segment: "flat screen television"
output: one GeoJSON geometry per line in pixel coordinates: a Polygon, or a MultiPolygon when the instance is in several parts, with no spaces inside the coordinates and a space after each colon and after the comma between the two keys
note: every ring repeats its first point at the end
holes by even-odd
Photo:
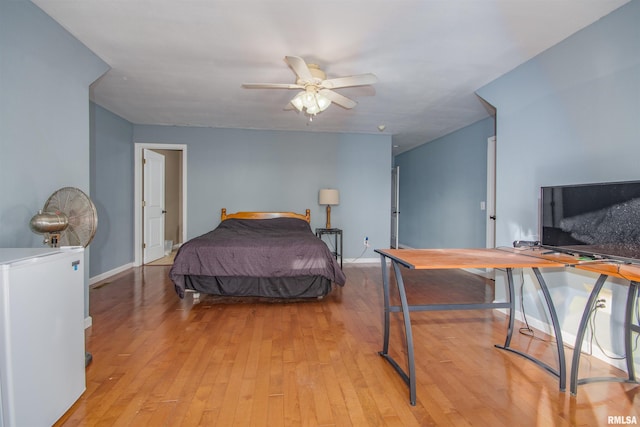
{"type": "Polygon", "coordinates": [[[601,258],[610,258],[625,262],[640,263],[640,180],[630,182],[619,182],[541,187],[540,233],[541,245],[560,251],[601,258]]]}

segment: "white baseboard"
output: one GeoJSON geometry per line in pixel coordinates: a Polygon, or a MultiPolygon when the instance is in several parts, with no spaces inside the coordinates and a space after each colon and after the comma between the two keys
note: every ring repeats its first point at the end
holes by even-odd
{"type": "Polygon", "coordinates": [[[102,281],[108,278],[128,269],[133,268],[133,263],[129,263],[122,266],[116,268],[109,271],[93,277],[89,278],[89,284],[90,286],[102,281]]]}
{"type": "Polygon", "coordinates": [[[351,263],[355,264],[368,263],[374,263],[378,264],[380,263],[380,259],[379,257],[377,258],[345,258],[342,263],[351,263]]]}
{"type": "MultiPolygon", "coordinates": [[[[621,370],[626,373],[626,362],[623,358],[622,360],[612,359],[608,357],[595,345],[590,352],[587,344],[583,343],[581,353],[589,355],[621,370]]],[[[548,324],[530,316],[527,316],[527,322],[530,327],[542,333],[549,335],[553,335],[553,330],[548,324]]],[[[576,336],[563,330],[561,331],[563,343],[565,347],[573,349],[575,348],[576,336]]],[[[522,319],[521,311],[516,310],[516,319],[521,321],[522,319]]],[[[497,309],[504,314],[507,315],[507,309],[497,309]]],[[[623,357],[620,355],[612,354],[615,357],[623,357]]],[[[570,365],[570,360],[566,362],[570,365]]]]}

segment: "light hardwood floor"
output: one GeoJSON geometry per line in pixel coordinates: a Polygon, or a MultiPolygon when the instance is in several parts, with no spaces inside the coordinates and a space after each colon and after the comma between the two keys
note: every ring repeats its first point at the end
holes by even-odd
{"type": "MultiPolygon", "coordinates": [[[[97,285],[90,290],[90,312],[94,324],[86,332],[88,350],[94,359],[87,369],[87,390],[76,404],[58,421],[57,426],[506,426],[606,426],[613,421],[607,417],[634,417],[640,424],[640,386],[616,383],[597,383],[580,386],[576,398],[559,391],[557,379],[525,358],[494,348],[493,344],[505,342],[506,317],[496,310],[412,313],[418,386],[416,407],[409,404],[407,387],[384,359],[378,355],[382,340],[382,304],[380,265],[350,265],[345,265],[346,287],[338,288],[322,300],[292,303],[202,297],[197,302],[189,294],[183,301],[177,297],[167,276],[170,267],[150,266],[132,269],[97,285]]],[[[408,271],[405,277],[409,299],[424,301],[480,302],[493,299],[493,283],[463,271],[408,271]]],[[[513,343],[555,366],[551,337],[539,335],[535,339],[518,334],[513,343]]],[[[581,375],[624,374],[587,355],[581,360],[581,375]]],[[[392,315],[391,355],[404,363],[400,314],[392,315]]]]}

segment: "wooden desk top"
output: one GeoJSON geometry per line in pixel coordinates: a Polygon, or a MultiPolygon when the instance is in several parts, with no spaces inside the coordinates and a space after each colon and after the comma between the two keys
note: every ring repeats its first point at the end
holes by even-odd
{"type": "Polygon", "coordinates": [[[556,267],[561,268],[567,266],[563,262],[555,260],[542,258],[514,250],[504,249],[487,249],[480,248],[476,249],[378,249],[374,251],[394,260],[410,269],[437,269],[460,268],[515,268],[538,267],[556,267]]]}
{"type": "Polygon", "coordinates": [[[571,267],[632,281],[640,282],[640,264],[627,264],[605,261],[585,261],[573,256],[557,252],[551,253],[542,249],[520,249],[504,247],[506,248],[486,249],[482,248],[472,249],[378,249],[374,251],[394,260],[408,268],[413,269],[483,268],[552,268],[571,267]]]}
{"type": "Polygon", "coordinates": [[[593,272],[623,279],[636,282],[640,282],[640,265],[634,264],[615,263],[602,261],[603,262],[594,262],[580,263],[574,266],[575,268],[593,272]]]}
{"type": "MultiPolygon", "coordinates": [[[[574,256],[566,254],[555,252],[550,253],[548,250],[537,248],[535,249],[525,249],[522,253],[528,255],[561,262],[567,265],[578,269],[628,280],[638,282],[640,281],[640,265],[619,262],[604,259],[600,260],[586,260],[578,256],[574,256]]],[[[507,250],[518,250],[516,249],[504,248],[507,250]]]]}

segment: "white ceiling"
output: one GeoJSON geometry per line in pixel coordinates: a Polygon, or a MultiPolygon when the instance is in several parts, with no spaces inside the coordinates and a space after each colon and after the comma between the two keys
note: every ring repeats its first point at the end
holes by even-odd
{"type": "Polygon", "coordinates": [[[392,135],[396,154],[487,117],[490,113],[474,91],[617,8],[629,0],[375,0],[312,1],[302,0],[31,0],[111,66],[111,70],[92,85],[91,98],[96,103],[135,124],[155,124],[208,127],[362,133],[379,133],[378,125],[385,125],[384,133],[392,135]],[[303,114],[284,109],[297,91],[282,89],[243,89],[241,83],[295,83],[295,76],[284,60],[287,55],[300,56],[308,62],[319,64],[329,78],[372,72],[380,79],[374,86],[338,89],[340,93],[359,102],[352,111],[333,105],[310,122],[303,114]]]}

